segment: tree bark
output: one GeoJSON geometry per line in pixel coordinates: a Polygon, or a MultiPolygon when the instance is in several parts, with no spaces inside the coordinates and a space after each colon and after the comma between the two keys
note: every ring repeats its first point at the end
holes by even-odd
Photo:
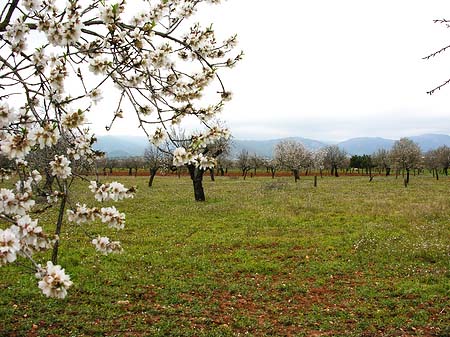
{"type": "Polygon", "coordinates": [[[210,175],[211,181],[215,181],[214,169],[209,169],[210,173],[210,175]]]}
{"type": "Polygon", "coordinates": [[[156,168],[157,169],[153,168],[150,168],[150,176],[148,184],[148,187],[152,187],[153,181],[158,169],[156,168]]]}
{"type": "Polygon", "coordinates": [[[298,169],[294,169],[293,172],[295,180],[296,183],[300,178],[299,174],[299,170],[298,169]]]}
{"type": "Polygon", "coordinates": [[[43,189],[45,191],[52,191],[52,188],[55,177],[51,175],[48,169],[45,169],[46,180],[43,189]]]}
{"type": "Polygon", "coordinates": [[[388,166],[386,169],[386,176],[390,176],[390,170],[391,170],[388,166]]]}
{"type": "Polygon", "coordinates": [[[192,181],[193,181],[194,195],[196,201],[204,201],[206,200],[202,183],[204,171],[200,169],[199,169],[193,165],[189,165],[188,168],[192,181]]]}
{"type": "Polygon", "coordinates": [[[58,256],[59,244],[60,236],[65,209],[67,198],[67,191],[66,184],[64,181],[64,194],[62,198],[58,216],[55,233],[56,239],[54,243],[52,254],[52,264],[57,265],[58,256]]]}
{"type": "Polygon", "coordinates": [[[409,185],[410,171],[409,169],[408,169],[406,169],[406,181],[405,179],[407,185],[408,183],[409,185]]]}

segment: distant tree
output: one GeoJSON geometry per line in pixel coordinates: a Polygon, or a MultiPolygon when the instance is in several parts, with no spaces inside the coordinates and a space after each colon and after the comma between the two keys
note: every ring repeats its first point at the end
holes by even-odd
{"type": "Polygon", "coordinates": [[[312,154],[311,159],[312,157],[312,165],[315,170],[319,170],[320,176],[323,177],[323,170],[325,167],[325,163],[326,149],[322,148],[321,149],[315,150],[312,154]]]}
{"type": "Polygon", "coordinates": [[[280,141],[275,147],[274,152],[274,158],[277,162],[279,167],[292,171],[296,183],[300,178],[300,172],[301,168],[307,168],[310,162],[311,153],[306,149],[302,143],[296,141],[290,140],[280,141]]]}
{"type": "Polygon", "coordinates": [[[274,179],[276,172],[278,169],[278,163],[276,159],[274,158],[264,158],[262,159],[263,165],[266,169],[268,173],[269,171],[271,174],[272,179],[274,179]]]}
{"type": "Polygon", "coordinates": [[[379,149],[371,156],[373,160],[373,164],[380,170],[384,171],[386,176],[390,176],[391,164],[391,160],[390,151],[389,151],[385,149],[379,149]]]}
{"type": "Polygon", "coordinates": [[[251,169],[252,168],[249,154],[247,150],[243,149],[238,155],[236,162],[237,167],[242,171],[242,175],[244,179],[245,180],[248,173],[251,169]]]}
{"type": "Polygon", "coordinates": [[[358,173],[363,167],[363,163],[362,165],[363,160],[362,156],[358,155],[352,155],[350,159],[350,168],[353,169],[358,169],[358,173]]]}
{"type": "Polygon", "coordinates": [[[437,159],[439,163],[439,167],[442,168],[445,175],[448,176],[448,170],[450,166],[450,147],[443,145],[445,146],[441,146],[436,149],[436,153],[437,159]]]}
{"type": "Polygon", "coordinates": [[[436,180],[439,180],[439,176],[440,162],[439,153],[437,149],[433,150],[431,150],[424,154],[424,163],[425,167],[431,171],[436,180]]]}
{"type": "Polygon", "coordinates": [[[338,171],[338,169],[347,166],[346,164],[347,154],[345,150],[341,149],[336,145],[331,145],[324,148],[325,153],[324,160],[325,165],[329,167],[331,171],[331,175],[334,175],[333,174],[337,177],[339,176],[338,171]]]}
{"type": "Polygon", "coordinates": [[[168,169],[172,164],[172,156],[166,152],[161,151],[160,149],[151,144],[145,149],[144,156],[144,165],[149,168],[149,177],[148,186],[152,188],[154,178],[157,173],[159,169],[168,169]]]}
{"type": "Polygon", "coordinates": [[[3,183],[5,179],[9,179],[9,177],[14,167],[14,162],[8,159],[8,157],[1,154],[0,155],[0,181],[3,183]]]}
{"type": "MultiPolygon", "coordinates": [[[[220,127],[221,122],[216,120],[211,128],[209,132],[208,140],[202,139],[203,135],[189,134],[183,129],[173,129],[167,135],[170,140],[166,140],[164,149],[168,154],[173,152],[167,150],[173,145],[176,147],[173,154],[173,165],[177,167],[187,167],[190,176],[193,183],[195,201],[205,201],[205,195],[203,187],[203,176],[205,172],[209,170],[213,176],[213,169],[216,164],[216,159],[223,151],[228,151],[230,135],[227,133],[227,129],[220,127]],[[194,150],[198,155],[192,155],[194,150]],[[217,135],[213,134],[216,129],[217,135]]],[[[160,144],[159,149],[163,148],[160,144]]]]}
{"type": "Polygon", "coordinates": [[[253,171],[253,175],[256,175],[256,172],[258,168],[262,167],[264,162],[262,157],[255,153],[251,155],[249,159],[250,165],[254,172],[253,171]]]}
{"type": "Polygon", "coordinates": [[[407,138],[402,138],[395,142],[392,148],[390,153],[391,159],[393,163],[397,169],[405,170],[406,172],[405,186],[409,185],[410,175],[410,170],[418,166],[421,160],[421,151],[419,146],[411,140],[407,138]]]}

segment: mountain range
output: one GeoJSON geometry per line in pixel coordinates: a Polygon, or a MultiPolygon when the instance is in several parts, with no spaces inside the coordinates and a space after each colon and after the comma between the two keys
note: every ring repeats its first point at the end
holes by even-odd
{"type": "MultiPolygon", "coordinates": [[[[112,136],[98,136],[94,148],[107,153],[108,157],[119,157],[142,156],[149,143],[145,137],[141,136],[112,136]]],[[[315,140],[299,137],[286,138],[266,140],[243,140],[233,139],[232,144],[232,157],[236,157],[242,150],[246,150],[251,154],[255,154],[266,157],[271,157],[276,144],[283,140],[293,140],[303,143],[305,147],[311,150],[315,150],[331,144],[328,142],[315,140]]],[[[360,137],[351,139],[335,144],[351,155],[371,154],[380,149],[390,149],[396,140],[377,137],[360,137]]],[[[425,135],[407,137],[419,145],[423,151],[428,151],[443,145],[450,146],[450,136],[441,134],[423,134],[425,135]]]]}

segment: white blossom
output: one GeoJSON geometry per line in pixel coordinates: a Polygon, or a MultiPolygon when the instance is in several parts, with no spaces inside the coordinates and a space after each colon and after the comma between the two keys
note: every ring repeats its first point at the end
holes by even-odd
{"type": "Polygon", "coordinates": [[[96,208],[88,208],[85,204],[81,204],[77,203],[75,211],[71,210],[67,210],[67,214],[69,222],[74,222],[78,224],[84,223],[87,222],[94,221],[98,213],[98,209],[96,208]]]}
{"type": "Polygon", "coordinates": [[[92,244],[95,246],[96,250],[100,252],[105,255],[109,254],[110,253],[119,253],[123,250],[121,246],[119,241],[113,241],[111,242],[108,237],[100,237],[100,236],[97,238],[92,240],[92,244]]]}
{"type": "Polygon", "coordinates": [[[55,155],[54,159],[55,160],[50,162],[50,166],[52,175],[62,179],[67,179],[72,174],[70,166],[70,162],[65,156],[61,155],[62,156],[55,155]]]}
{"type": "Polygon", "coordinates": [[[89,92],[88,96],[94,104],[96,104],[103,99],[102,93],[100,89],[97,88],[89,92]]]}
{"type": "Polygon", "coordinates": [[[41,150],[45,147],[49,147],[56,144],[60,136],[57,126],[44,125],[43,127],[39,126],[31,130],[29,136],[29,140],[33,143],[38,143],[41,150]]]}
{"type": "Polygon", "coordinates": [[[17,221],[17,225],[13,226],[20,241],[21,242],[22,250],[24,250],[29,254],[43,250],[51,248],[51,241],[43,232],[42,227],[37,226],[38,220],[33,220],[27,215],[20,217],[17,221]]]}
{"type": "Polygon", "coordinates": [[[120,213],[113,205],[112,207],[102,208],[101,207],[100,213],[100,217],[102,222],[108,224],[109,227],[117,229],[123,229],[125,224],[125,215],[124,213],[120,213]]]}
{"type": "Polygon", "coordinates": [[[6,229],[4,230],[0,229],[0,265],[3,265],[7,263],[10,263],[16,260],[20,247],[19,239],[18,238],[11,229],[6,229]]]}
{"type": "Polygon", "coordinates": [[[183,166],[186,162],[187,157],[187,153],[186,149],[182,147],[179,147],[175,149],[173,155],[173,165],[176,166],[183,166]]]}
{"type": "Polygon", "coordinates": [[[0,102],[0,128],[6,127],[10,123],[16,120],[18,116],[15,112],[13,108],[10,108],[7,102],[0,102]]]}
{"type": "Polygon", "coordinates": [[[62,299],[66,297],[67,293],[67,289],[71,287],[73,283],[70,279],[70,276],[66,274],[64,269],[62,269],[60,265],[55,265],[50,261],[48,261],[46,268],[39,270],[36,276],[41,279],[38,283],[38,287],[41,289],[42,293],[48,297],[58,298],[62,299]]]}
{"type": "Polygon", "coordinates": [[[165,139],[167,135],[165,131],[161,128],[157,128],[152,138],[152,143],[156,146],[158,146],[162,144],[165,139]]]}

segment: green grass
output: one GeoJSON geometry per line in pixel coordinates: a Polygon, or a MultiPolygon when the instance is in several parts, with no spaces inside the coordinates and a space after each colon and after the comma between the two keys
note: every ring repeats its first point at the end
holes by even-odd
{"type": "MultiPolygon", "coordinates": [[[[444,177],[437,181],[430,177],[412,177],[410,186],[405,189],[401,179],[377,177],[370,184],[367,177],[319,178],[318,187],[314,189],[312,177],[303,177],[296,185],[291,178],[236,178],[218,177],[215,183],[205,178],[206,203],[194,203],[191,182],[187,177],[156,177],[153,188],[146,187],[147,178],[121,177],[121,183],[139,186],[135,199],[116,203],[117,208],[127,213],[127,224],[124,230],[115,232],[99,224],[86,226],[86,230],[121,240],[125,250],[121,255],[103,256],[95,253],[81,228],[65,225],[59,262],[71,276],[74,284],[65,300],[46,299],[39,291],[33,276],[16,264],[0,268],[0,335],[11,336],[234,336],[246,334],[256,336],[276,335],[285,336],[448,336],[450,317],[450,179],[444,177]]],[[[85,185],[80,184],[75,192],[81,200],[95,204],[85,185]]],[[[51,214],[44,214],[40,224],[51,229],[51,214]]],[[[41,261],[50,258],[48,252],[41,261]]]]}

